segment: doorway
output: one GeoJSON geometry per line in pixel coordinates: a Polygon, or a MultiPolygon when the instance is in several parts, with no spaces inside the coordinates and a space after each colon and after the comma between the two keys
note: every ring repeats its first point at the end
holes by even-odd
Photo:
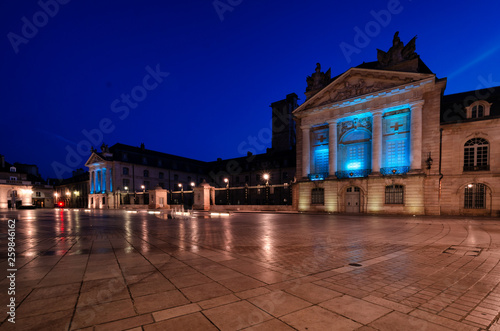
{"type": "Polygon", "coordinates": [[[345,209],[346,213],[359,213],[360,211],[360,188],[358,187],[349,187],[346,189],[345,200],[345,209]]]}

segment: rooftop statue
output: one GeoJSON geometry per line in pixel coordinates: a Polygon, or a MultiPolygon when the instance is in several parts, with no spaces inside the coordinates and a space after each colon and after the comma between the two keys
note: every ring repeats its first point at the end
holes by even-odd
{"type": "Polygon", "coordinates": [[[320,90],[328,85],[331,81],[331,68],[325,73],[321,72],[321,66],[319,62],[318,64],[317,62],[315,71],[312,75],[307,77],[306,80],[307,84],[306,91],[306,97],[308,94],[308,92],[312,92],[308,98],[313,95],[320,90]]]}
{"type": "Polygon", "coordinates": [[[417,36],[413,37],[407,45],[404,45],[401,41],[399,37],[399,32],[396,32],[393,39],[393,45],[387,52],[377,49],[377,57],[379,64],[383,67],[396,64],[402,62],[406,60],[410,60],[418,57],[418,54],[415,52],[416,48],[415,44],[417,36]]]}

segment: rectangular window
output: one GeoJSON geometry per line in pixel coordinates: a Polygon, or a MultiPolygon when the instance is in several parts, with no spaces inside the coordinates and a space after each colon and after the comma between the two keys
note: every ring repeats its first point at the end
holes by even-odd
{"type": "Polygon", "coordinates": [[[464,196],[464,209],[482,209],[486,208],[486,186],[483,184],[470,184],[465,187],[464,196]]]}
{"type": "Polygon", "coordinates": [[[36,192],[36,197],[41,197],[41,192],[36,192]]]}
{"type": "Polygon", "coordinates": [[[315,128],[312,132],[312,142],[313,160],[311,172],[314,174],[328,173],[329,169],[329,145],[328,147],[329,139],[329,131],[328,127],[321,126],[323,127],[315,128]]]}
{"type": "Polygon", "coordinates": [[[389,185],[391,186],[386,186],[385,191],[385,203],[388,204],[403,204],[404,202],[404,187],[401,185],[389,185]]]}
{"type": "Polygon", "coordinates": [[[315,161],[314,159],[315,166],[314,173],[328,173],[329,169],[329,152],[327,148],[325,149],[316,149],[315,152],[315,161]]]}
{"type": "Polygon", "coordinates": [[[324,189],[322,188],[313,188],[311,192],[311,204],[320,205],[324,205],[324,189]]]}
{"type": "Polygon", "coordinates": [[[384,114],[382,119],[383,129],[383,158],[382,167],[386,169],[388,173],[395,168],[400,167],[408,167],[410,164],[409,150],[410,144],[410,120],[411,118],[409,109],[405,109],[401,110],[393,111],[384,114]]]}
{"type": "Polygon", "coordinates": [[[129,168],[127,167],[123,167],[123,175],[128,175],[129,173],[129,168]]]}
{"type": "Polygon", "coordinates": [[[163,179],[164,177],[164,173],[163,172],[159,172],[159,179],[163,179]]]}
{"type": "Polygon", "coordinates": [[[123,189],[125,190],[130,189],[130,180],[128,179],[123,179],[123,189]]]}
{"type": "Polygon", "coordinates": [[[150,182],[148,181],[144,181],[145,190],[149,190],[150,182]]]}
{"type": "Polygon", "coordinates": [[[486,166],[488,163],[488,152],[487,154],[488,147],[486,146],[478,146],[477,149],[477,165],[478,167],[482,166],[486,166]]]}
{"type": "Polygon", "coordinates": [[[468,147],[464,149],[464,167],[474,167],[474,148],[472,147],[468,147]]]}

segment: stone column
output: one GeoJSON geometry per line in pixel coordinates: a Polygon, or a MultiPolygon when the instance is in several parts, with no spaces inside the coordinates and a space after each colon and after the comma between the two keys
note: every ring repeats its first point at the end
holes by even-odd
{"type": "Polygon", "coordinates": [[[99,184],[100,186],[99,181],[99,171],[97,168],[95,171],[95,177],[94,188],[94,192],[95,194],[99,193],[100,189],[99,184]]]}
{"type": "Polygon", "coordinates": [[[422,169],[422,110],[424,101],[420,101],[411,104],[411,161],[411,171],[417,171],[422,169]]]}
{"type": "Polygon", "coordinates": [[[307,178],[310,173],[310,126],[301,126],[302,132],[302,177],[307,178]]]}
{"type": "Polygon", "coordinates": [[[372,173],[375,174],[381,173],[380,172],[382,161],[382,113],[380,112],[373,113],[372,134],[372,173]]]}
{"type": "Polygon", "coordinates": [[[337,119],[328,121],[329,127],[329,176],[335,176],[337,169],[337,119]]]}
{"type": "Polygon", "coordinates": [[[109,179],[109,192],[113,192],[113,172],[111,167],[109,170],[109,175],[108,173],[109,179]]]}
{"type": "Polygon", "coordinates": [[[103,179],[104,189],[105,193],[109,193],[109,178],[107,168],[104,168],[103,171],[103,179]]]}

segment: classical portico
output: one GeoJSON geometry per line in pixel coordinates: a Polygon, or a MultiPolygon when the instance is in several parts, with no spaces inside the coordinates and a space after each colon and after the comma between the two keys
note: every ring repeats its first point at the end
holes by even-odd
{"type": "Polygon", "coordinates": [[[418,214],[426,213],[423,201],[427,198],[435,198],[432,193],[425,193],[424,181],[437,180],[437,166],[428,169],[423,155],[436,155],[440,152],[434,142],[439,140],[439,102],[446,80],[440,80],[423,64],[410,47],[403,56],[392,56],[400,49],[381,54],[378,62],[366,64],[350,69],[333,80],[328,80],[330,73],[315,72],[308,80],[310,84],[315,83],[314,88],[308,88],[306,92],[307,100],[293,112],[300,130],[297,150],[301,151],[297,161],[297,173],[302,175],[299,181],[299,210],[321,210],[335,212],[358,209],[362,212],[398,212],[418,214]],[[353,208],[350,199],[357,194],[360,200],[353,200],[354,205],[359,207],[353,208]],[[401,62],[394,62],[393,58],[401,58],[401,62]],[[323,87],[317,85],[326,81],[323,87]]]}
{"type": "Polygon", "coordinates": [[[119,201],[119,199],[115,199],[115,196],[113,188],[113,162],[106,157],[109,152],[107,146],[103,145],[103,152],[99,155],[93,152],[86,164],[84,165],[89,168],[89,178],[90,192],[88,201],[89,205],[88,207],[94,209],[116,208],[115,204],[115,200],[119,201]]]}

